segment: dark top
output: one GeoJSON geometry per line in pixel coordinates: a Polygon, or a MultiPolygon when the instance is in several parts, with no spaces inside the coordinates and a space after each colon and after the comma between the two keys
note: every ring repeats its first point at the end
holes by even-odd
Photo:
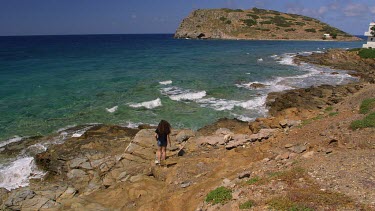
{"type": "Polygon", "coordinates": [[[161,134],[158,130],[157,128],[155,132],[156,134],[157,132],[158,138],[158,146],[167,146],[167,138],[168,134],[161,134]]]}

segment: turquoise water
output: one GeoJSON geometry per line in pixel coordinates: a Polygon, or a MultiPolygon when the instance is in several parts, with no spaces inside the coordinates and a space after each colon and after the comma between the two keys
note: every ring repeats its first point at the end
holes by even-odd
{"type": "Polygon", "coordinates": [[[247,120],[266,115],[267,110],[264,106],[265,96],[270,92],[325,83],[346,83],[355,79],[344,73],[334,76],[329,74],[331,70],[307,65],[297,66],[291,63],[291,58],[297,53],[308,54],[313,51],[320,51],[331,48],[352,48],[361,46],[363,42],[313,42],[291,41],[233,41],[211,40],[175,40],[172,35],[82,35],[80,36],[40,36],[18,37],[0,37],[0,142],[15,136],[47,135],[67,126],[95,123],[117,124],[133,126],[141,123],[156,124],[162,119],[166,119],[175,127],[184,127],[197,129],[222,117],[236,118],[247,120]],[[252,89],[247,86],[253,82],[259,82],[269,86],[262,89],[252,89]]]}

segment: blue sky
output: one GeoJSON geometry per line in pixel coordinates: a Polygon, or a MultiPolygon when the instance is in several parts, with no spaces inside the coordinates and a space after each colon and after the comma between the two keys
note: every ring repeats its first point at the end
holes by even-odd
{"type": "Polygon", "coordinates": [[[283,12],[295,13],[314,17],[319,19],[352,34],[361,35],[367,30],[369,22],[375,20],[375,0],[369,0],[248,0],[128,0],[0,0],[0,35],[37,35],[66,34],[107,34],[148,33],[174,33],[182,19],[195,9],[204,8],[233,8],[248,9],[254,7],[277,10],[283,12]]]}

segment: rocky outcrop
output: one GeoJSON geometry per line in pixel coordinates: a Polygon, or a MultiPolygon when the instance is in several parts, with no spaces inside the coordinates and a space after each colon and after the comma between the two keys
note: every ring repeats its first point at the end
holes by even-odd
{"type": "Polygon", "coordinates": [[[359,53],[359,49],[344,50],[342,49],[331,49],[324,53],[315,53],[309,56],[298,55],[295,59],[296,63],[304,62],[311,63],[319,65],[328,66],[335,69],[342,70],[352,70],[351,74],[355,76],[359,76],[363,81],[371,83],[375,83],[375,59],[371,58],[362,58],[358,55],[359,53]]]}
{"type": "Polygon", "coordinates": [[[175,34],[175,38],[210,39],[244,39],[267,40],[336,40],[340,41],[345,40],[361,40],[342,31],[316,19],[300,15],[283,13],[277,11],[254,8],[249,10],[215,9],[199,9],[194,11],[186,18],[182,21],[175,34]],[[323,34],[330,34],[331,36],[327,37],[323,34]]]}

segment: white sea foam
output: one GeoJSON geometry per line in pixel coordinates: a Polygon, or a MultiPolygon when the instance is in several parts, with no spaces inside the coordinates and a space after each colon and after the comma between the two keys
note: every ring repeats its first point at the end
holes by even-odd
{"type": "Polygon", "coordinates": [[[168,80],[166,81],[162,81],[158,83],[162,85],[167,85],[172,84],[172,80],[168,80]]]}
{"type": "Polygon", "coordinates": [[[137,108],[143,107],[149,109],[151,109],[162,106],[162,104],[160,98],[157,98],[157,99],[150,101],[148,101],[140,103],[129,104],[130,107],[137,108]]]}
{"type": "Polygon", "coordinates": [[[24,187],[29,185],[29,179],[34,178],[42,178],[45,174],[45,172],[39,170],[36,166],[34,162],[34,158],[32,157],[26,157],[15,160],[7,166],[3,166],[0,170],[0,187],[3,187],[9,190],[15,189],[19,187],[24,187]]]}
{"type": "Polygon", "coordinates": [[[192,91],[188,89],[187,90],[179,88],[180,87],[169,87],[161,89],[161,93],[164,95],[167,95],[171,100],[178,101],[188,100],[192,101],[200,99],[206,96],[206,91],[192,91]]]}
{"type": "Polygon", "coordinates": [[[260,58],[256,60],[259,62],[263,62],[263,58],[260,58]]]}
{"type": "Polygon", "coordinates": [[[67,126],[66,126],[57,130],[57,133],[60,133],[75,127],[78,125],[69,125],[67,126]]]}
{"type": "Polygon", "coordinates": [[[293,53],[287,53],[285,54],[284,54],[280,57],[277,58],[280,60],[276,61],[280,64],[285,65],[297,66],[296,65],[294,62],[294,57],[297,55],[293,53]]]}
{"type": "Polygon", "coordinates": [[[111,113],[115,112],[118,108],[118,106],[115,106],[111,108],[106,108],[106,111],[111,113]]]}
{"type": "Polygon", "coordinates": [[[14,137],[3,142],[0,142],[0,147],[3,147],[11,143],[22,141],[23,138],[18,136],[14,136],[14,137]]]}

